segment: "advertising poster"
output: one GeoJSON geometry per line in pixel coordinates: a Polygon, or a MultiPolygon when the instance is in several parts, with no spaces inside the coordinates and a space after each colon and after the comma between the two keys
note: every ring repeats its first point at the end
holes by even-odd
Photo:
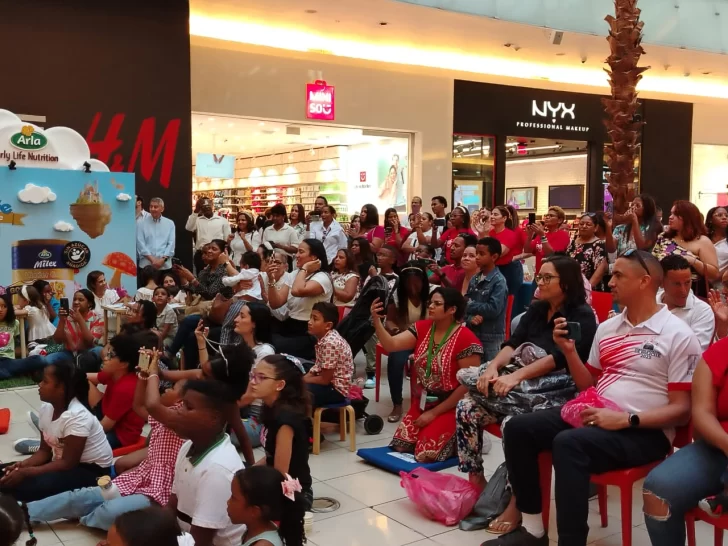
{"type": "Polygon", "coordinates": [[[0,170],[0,282],[2,286],[26,284],[38,279],[46,280],[52,284],[57,298],[65,297],[72,298],[75,291],[86,286],[86,275],[93,270],[102,270],[111,288],[122,287],[129,293],[136,289],[136,252],[135,227],[134,173],[90,172],[19,167],[13,170],[3,166],[0,170]]]}
{"type": "Polygon", "coordinates": [[[235,165],[235,155],[228,155],[204,153],[196,153],[195,176],[213,178],[229,179],[234,177],[235,165]]]}
{"type": "Polygon", "coordinates": [[[482,183],[478,183],[474,184],[467,181],[463,181],[453,180],[453,200],[454,206],[459,205],[465,206],[471,214],[482,207],[482,183]]]}

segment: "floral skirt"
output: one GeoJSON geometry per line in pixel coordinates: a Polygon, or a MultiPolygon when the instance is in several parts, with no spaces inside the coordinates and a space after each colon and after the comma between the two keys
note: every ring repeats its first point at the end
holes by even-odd
{"type": "MultiPolygon", "coordinates": [[[[450,410],[438,416],[422,429],[414,424],[415,420],[423,413],[419,406],[414,403],[404,417],[395,433],[390,446],[403,452],[413,453],[417,462],[424,463],[443,461],[455,456],[457,451],[455,432],[456,432],[455,409],[450,410]]],[[[436,404],[427,404],[426,410],[433,408],[436,404]]]]}

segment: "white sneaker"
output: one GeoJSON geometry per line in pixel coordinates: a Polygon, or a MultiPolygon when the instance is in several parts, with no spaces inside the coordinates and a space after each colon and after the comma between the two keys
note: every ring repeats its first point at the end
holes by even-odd
{"type": "Polygon", "coordinates": [[[487,432],[483,431],[482,436],[483,434],[483,443],[482,454],[488,454],[490,451],[492,447],[492,441],[490,437],[491,435],[487,432]]]}
{"type": "Polygon", "coordinates": [[[364,384],[364,389],[371,389],[375,388],[376,384],[375,379],[373,378],[367,378],[367,379],[364,384]]]}

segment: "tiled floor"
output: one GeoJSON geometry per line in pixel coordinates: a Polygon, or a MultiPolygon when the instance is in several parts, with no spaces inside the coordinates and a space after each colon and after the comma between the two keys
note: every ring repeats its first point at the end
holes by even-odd
{"type": "MultiPolygon", "coordinates": [[[[421,546],[431,545],[477,546],[494,536],[483,531],[466,532],[425,519],[407,498],[405,492],[400,486],[398,477],[369,466],[348,450],[347,442],[338,442],[338,433],[322,444],[322,453],[318,456],[310,455],[315,497],[332,497],[339,501],[340,507],[336,512],[316,514],[314,528],[308,543],[313,546],[400,546],[404,545],[421,546]]],[[[39,401],[36,388],[25,388],[0,392],[0,407],[10,408],[12,413],[10,433],[0,437],[0,461],[6,462],[19,458],[12,448],[12,440],[21,437],[32,436],[32,430],[25,420],[27,411],[38,407],[39,401]]],[[[38,546],[95,546],[104,536],[102,532],[93,531],[72,522],[57,522],[37,528],[38,546]]],[[[609,492],[609,526],[600,528],[598,509],[594,500],[591,504],[589,545],[598,546],[617,546],[622,544],[618,493],[616,489],[609,492]]],[[[372,399],[367,410],[385,417],[385,427],[381,434],[374,436],[365,435],[361,421],[357,423],[357,446],[386,446],[396,427],[386,422],[386,417],[391,409],[385,377],[381,402],[374,403],[374,391],[366,391],[366,395],[372,399]]],[[[632,545],[637,546],[650,546],[641,511],[641,483],[634,488],[632,545]]],[[[485,468],[492,473],[504,459],[500,441],[494,438],[492,451],[485,458],[485,468]]],[[[698,544],[713,544],[712,527],[699,522],[697,533],[698,544]]],[[[552,502],[551,534],[552,544],[556,544],[555,509],[552,502]]],[[[456,468],[446,472],[458,473],[456,468]]]]}

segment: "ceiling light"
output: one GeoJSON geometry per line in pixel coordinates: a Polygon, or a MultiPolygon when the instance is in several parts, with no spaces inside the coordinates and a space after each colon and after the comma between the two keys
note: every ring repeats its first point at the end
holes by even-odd
{"type": "Polygon", "coordinates": [[[209,116],[208,121],[213,122],[215,121],[215,118],[214,117],[210,117],[209,116]]]}
{"type": "Polygon", "coordinates": [[[265,123],[261,121],[261,122],[258,123],[259,126],[265,126],[265,123]]]}
{"type": "Polygon", "coordinates": [[[235,140],[240,140],[241,137],[239,136],[235,136],[235,140]]]}
{"type": "Polygon", "coordinates": [[[228,127],[233,127],[234,125],[234,123],[230,122],[232,123],[228,123],[228,127]]]}
{"type": "Polygon", "coordinates": [[[243,145],[239,147],[241,148],[239,149],[244,150],[245,148],[245,146],[243,145]]]}

